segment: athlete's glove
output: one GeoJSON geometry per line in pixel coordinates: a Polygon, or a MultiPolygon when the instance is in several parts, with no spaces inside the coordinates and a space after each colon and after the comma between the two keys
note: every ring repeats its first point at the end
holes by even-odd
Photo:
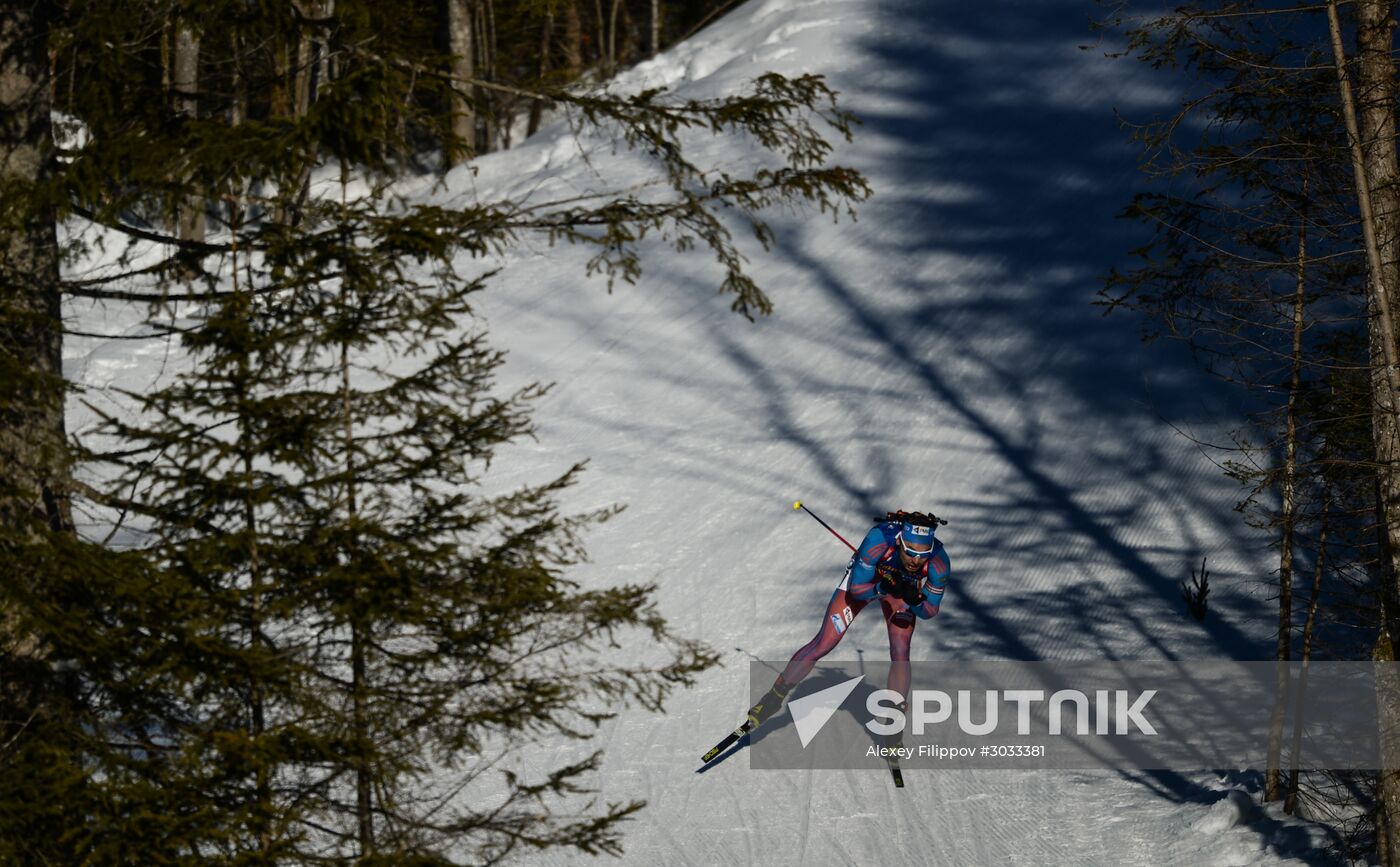
{"type": "Polygon", "coordinates": [[[883,595],[893,596],[899,599],[899,584],[889,573],[879,575],[877,588],[879,595],[883,595]]]}
{"type": "Polygon", "coordinates": [[[919,605],[924,601],[924,594],[918,583],[909,581],[899,583],[895,595],[911,607],[919,605]]]}

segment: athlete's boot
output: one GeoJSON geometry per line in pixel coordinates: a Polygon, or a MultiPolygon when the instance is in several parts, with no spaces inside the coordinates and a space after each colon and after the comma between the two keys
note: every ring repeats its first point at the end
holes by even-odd
{"type": "Polygon", "coordinates": [[[748,712],[748,721],[752,724],[751,728],[757,728],[780,711],[791,688],[783,683],[780,677],[772,687],[748,712]]]}

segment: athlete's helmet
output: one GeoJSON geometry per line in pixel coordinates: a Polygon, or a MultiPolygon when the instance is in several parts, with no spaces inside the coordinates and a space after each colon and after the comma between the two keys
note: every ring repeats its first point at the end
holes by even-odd
{"type": "Polygon", "coordinates": [[[905,542],[911,544],[932,544],[935,532],[934,527],[924,524],[909,520],[905,520],[901,525],[900,534],[905,542]]]}
{"type": "Polygon", "coordinates": [[[906,556],[917,561],[930,557],[932,553],[934,540],[934,528],[928,524],[920,523],[917,519],[913,520],[906,519],[902,523],[897,538],[900,547],[906,556]]]}

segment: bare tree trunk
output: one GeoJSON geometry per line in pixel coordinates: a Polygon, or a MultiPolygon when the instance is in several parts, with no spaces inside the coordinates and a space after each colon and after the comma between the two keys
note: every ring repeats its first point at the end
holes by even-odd
{"type": "MultiPolygon", "coordinates": [[[[482,50],[481,66],[484,70],[486,79],[493,82],[497,80],[496,53],[497,48],[493,0],[479,0],[480,18],[479,44],[482,50]]],[[[501,101],[501,94],[492,92],[483,95],[482,101],[486,106],[481,144],[481,151],[486,154],[499,149],[500,126],[502,110],[501,101]]]]}
{"type": "Polygon", "coordinates": [[[1324,491],[1321,524],[1306,618],[1302,633],[1300,654],[1301,668],[1295,702],[1289,770],[1284,807],[1285,813],[1292,814],[1296,812],[1299,787],[1299,763],[1305,707],[1306,690],[1314,630],[1321,586],[1325,568],[1330,502],[1330,491],[1324,491]]]}
{"type": "MultiPolygon", "coordinates": [[[[1373,402],[1372,415],[1388,579],[1382,593],[1383,626],[1372,658],[1393,662],[1397,592],[1394,583],[1400,574],[1400,497],[1400,428],[1395,417],[1400,384],[1393,312],[1399,286],[1396,221],[1400,214],[1400,167],[1397,163],[1395,135],[1396,81],[1392,51],[1395,22],[1391,0],[1359,0],[1354,4],[1357,20],[1357,70],[1360,105],[1354,103],[1347,72],[1335,0],[1329,0],[1327,10],[1331,40],[1336,62],[1344,119],[1350,141],[1358,202],[1367,253],[1373,402]]],[[[1385,767],[1400,768],[1400,683],[1394,683],[1386,666],[1377,681],[1382,763],[1385,767]]],[[[1379,772],[1377,829],[1386,838],[1380,854],[1383,864],[1400,864],[1400,834],[1393,833],[1400,825],[1400,771],[1379,772]]]]}
{"type": "Polygon", "coordinates": [[[168,22],[162,28],[161,32],[160,47],[162,92],[170,99],[172,87],[172,69],[171,28],[168,22]]]}
{"type": "MultiPolygon", "coordinates": [[[[554,22],[552,13],[547,13],[541,29],[541,35],[539,51],[540,59],[538,74],[542,82],[548,74],[550,69],[551,42],[554,22]]],[[[527,138],[534,135],[540,127],[544,105],[544,101],[536,99],[531,101],[526,133],[527,138]]]]}
{"type": "MultiPolygon", "coordinates": [[[[232,129],[240,126],[248,120],[249,113],[247,85],[244,69],[243,38],[235,31],[231,36],[232,67],[230,84],[231,96],[229,111],[229,124],[232,129]]],[[[235,197],[218,204],[218,212],[231,233],[240,215],[235,197]]],[[[246,179],[241,182],[237,195],[241,195],[242,189],[248,183],[246,179]]]]}
{"type": "Polygon", "coordinates": [[[618,11],[620,4],[620,0],[612,0],[609,12],[607,32],[608,36],[607,49],[607,63],[609,71],[616,68],[618,58],[617,51],[617,33],[618,11]]]}
{"type": "Polygon", "coordinates": [[[616,62],[620,65],[630,62],[638,52],[637,47],[637,34],[636,25],[625,0],[617,0],[616,14],[620,22],[620,35],[616,51],[616,62]]]}
{"type": "MultiPolygon", "coordinates": [[[[201,43],[199,36],[187,22],[177,22],[175,29],[172,85],[174,93],[174,105],[176,114],[187,121],[198,120],[199,84],[199,62],[201,43]]],[[[206,233],[205,204],[203,196],[192,194],[185,198],[177,216],[177,236],[184,241],[203,241],[206,233]]]]}
{"type": "MultiPolygon", "coordinates": [[[[1383,663],[1394,662],[1395,658],[1389,623],[1394,622],[1392,594],[1389,589],[1393,583],[1390,537],[1385,520],[1384,497],[1379,471],[1373,480],[1374,518],[1373,525],[1376,539],[1379,603],[1382,610],[1380,633],[1372,649],[1372,661],[1383,663]]],[[[1373,815],[1378,854],[1382,865],[1391,865],[1395,863],[1390,855],[1391,823],[1393,819],[1386,809],[1387,785],[1391,787],[1393,797],[1395,780],[1388,780],[1385,771],[1379,771],[1375,780],[1376,807],[1373,815]]],[[[1400,713],[1400,704],[1392,700],[1397,694],[1397,684],[1386,680],[1391,672],[1390,666],[1382,665],[1377,670],[1378,736],[1379,746],[1382,751],[1387,748],[1385,734],[1390,716],[1400,713]]]]}
{"type": "MultiPolygon", "coordinates": [[[[52,69],[47,52],[50,10],[56,3],[10,3],[0,8],[0,559],[4,564],[0,579],[9,587],[44,580],[45,575],[27,575],[19,563],[26,541],[40,541],[45,530],[71,534],[73,526],[69,501],[69,464],[64,414],[65,393],[62,368],[60,253],[49,189],[55,158],[50,118],[52,69]]],[[[22,611],[0,602],[0,771],[8,785],[31,785],[34,779],[17,779],[37,756],[33,746],[58,767],[70,746],[65,737],[76,720],[65,711],[67,687],[47,663],[47,643],[23,622],[22,611]]]]}
{"type": "Polygon", "coordinates": [[[298,118],[304,117],[309,110],[314,69],[313,63],[314,35],[317,26],[310,22],[321,18],[321,4],[315,0],[298,0],[295,5],[299,16],[302,20],[298,37],[294,65],[292,72],[292,111],[294,116],[298,118]]]}
{"type": "Polygon", "coordinates": [[[449,102],[449,133],[446,155],[449,166],[461,165],[475,153],[476,145],[475,89],[464,82],[475,77],[475,12],[472,0],[446,0],[446,21],[449,52],[452,56],[450,73],[454,92],[449,102]]]}
{"type": "Polygon", "coordinates": [[[269,87],[269,113],[275,117],[286,117],[292,114],[292,96],[288,83],[291,61],[290,52],[285,39],[280,33],[275,36],[276,43],[272,51],[273,72],[269,87]]]}
{"type": "Polygon", "coordinates": [[[650,32],[649,51],[652,58],[656,57],[660,50],[661,17],[660,6],[660,0],[651,0],[650,7],[650,32]]]}
{"type": "MultiPolygon", "coordinates": [[[[1400,702],[1395,697],[1400,694],[1400,683],[1396,682],[1393,669],[1396,659],[1392,635],[1388,628],[1383,630],[1373,650],[1372,658],[1377,664],[1377,711],[1380,730],[1379,737],[1383,765],[1395,762],[1396,727],[1394,720],[1400,717],[1400,702]]],[[[1376,809],[1375,822],[1380,863],[1389,867],[1400,864],[1400,801],[1400,774],[1392,770],[1378,770],[1376,782],[1376,809]]]]}
{"type": "MultiPolygon", "coordinates": [[[[286,33],[279,31],[273,35],[273,72],[269,92],[269,113],[275,118],[295,118],[300,116],[298,112],[297,49],[301,41],[300,37],[293,43],[286,33]]],[[[277,224],[289,225],[294,222],[293,207],[289,204],[290,198],[296,195],[290,190],[295,183],[295,178],[284,177],[273,179],[287,187],[278,189],[268,217],[277,224]]]]}
{"type": "Polygon", "coordinates": [[[248,115],[247,96],[243,70],[242,39],[236,32],[230,35],[231,70],[229,87],[231,92],[228,120],[230,127],[238,127],[245,121],[248,115]]]}
{"type": "Polygon", "coordinates": [[[602,0],[594,0],[596,22],[598,36],[596,50],[599,66],[603,67],[605,72],[610,72],[609,60],[607,52],[607,29],[602,0]]]}
{"type": "Polygon", "coordinates": [[[1284,478],[1282,490],[1278,620],[1276,654],[1278,677],[1268,739],[1264,799],[1269,802],[1283,797],[1281,756],[1283,732],[1288,700],[1289,670],[1287,663],[1291,659],[1293,555],[1297,505],[1296,498],[1298,419],[1297,403],[1301,384],[1302,342],[1305,323],[1306,276],[1307,183],[1304,179],[1302,191],[1303,203],[1298,238],[1298,252],[1293,311],[1293,332],[1291,374],[1286,413],[1284,478]]]}
{"type": "MultiPolygon", "coordinates": [[[[311,101],[315,102],[319,98],[319,93],[332,80],[333,74],[330,56],[331,44],[331,35],[328,24],[322,24],[318,30],[314,45],[314,77],[311,92],[311,101]]],[[[330,19],[335,13],[335,0],[320,0],[320,12],[322,19],[330,19]]]]}
{"type": "Polygon", "coordinates": [[[0,365],[0,468],[0,525],[11,530],[25,530],[36,521],[55,530],[71,529],[62,370],[59,254],[54,211],[32,192],[50,180],[55,157],[51,123],[46,4],[8,4],[0,12],[0,182],[6,190],[0,213],[0,365]]]}
{"type": "Polygon", "coordinates": [[[566,72],[569,80],[574,80],[581,74],[583,67],[582,39],[583,29],[577,6],[577,0],[571,0],[564,5],[564,23],[563,50],[566,72]]]}
{"type": "Polygon", "coordinates": [[[358,742],[357,747],[361,754],[358,758],[356,773],[356,807],[357,835],[361,857],[366,857],[376,850],[372,788],[372,769],[367,762],[366,755],[369,751],[369,707],[367,699],[367,674],[366,651],[369,630],[362,617],[357,615],[351,627],[352,661],[352,721],[358,742]]]}
{"type": "MultiPolygon", "coordinates": [[[[302,21],[297,42],[295,66],[291,71],[292,82],[290,108],[293,118],[300,120],[306,116],[315,97],[316,71],[316,52],[319,36],[325,25],[321,22],[329,16],[333,0],[299,0],[295,6],[302,21]]],[[[317,158],[318,147],[313,140],[295,175],[290,177],[288,195],[282,197],[287,204],[278,207],[274,217],[279,222],[290,225],[299,224],[305,204],[309,197],[309,185],[312,171],[317,158]]]]}

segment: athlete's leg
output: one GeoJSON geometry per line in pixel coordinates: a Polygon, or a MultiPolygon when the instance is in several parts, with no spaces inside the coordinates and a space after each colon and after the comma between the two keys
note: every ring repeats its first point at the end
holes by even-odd
{"type": "Polygon", "coordinates": [[[814,638],[796,652],[768,692],[749,710],[748,718],[751,726],[761,725],[781,708],[787,695],[795,685],[808,675],[816,662],[837,645],[853,620],[866,603],[850,600],[847,591],[848,580],[844,579],[831,598],[824,612],[822,624],[814,638]]]}
{"type": "Polygon", "coordinates": [[[909,692],[911,678],[909,661],[911,640],[914,630],[914,620],[911,613],[897,618],[892,601],[885,596],[881,601],[889,639],[891,664],[887,684],[888,688],[897,692],[907,701],[909,692]]]}
{"type": "Polygon", "coordinates": [[[784,688],[791,688],[807,676],[816,662],[832,650],[840,641],[850,624],[867,603],[849,599],[847,592],[847,581],[843,580],[832,596],[824,613],[821,626],[814,638],[795,653],[778,679],[784,688]]]}

